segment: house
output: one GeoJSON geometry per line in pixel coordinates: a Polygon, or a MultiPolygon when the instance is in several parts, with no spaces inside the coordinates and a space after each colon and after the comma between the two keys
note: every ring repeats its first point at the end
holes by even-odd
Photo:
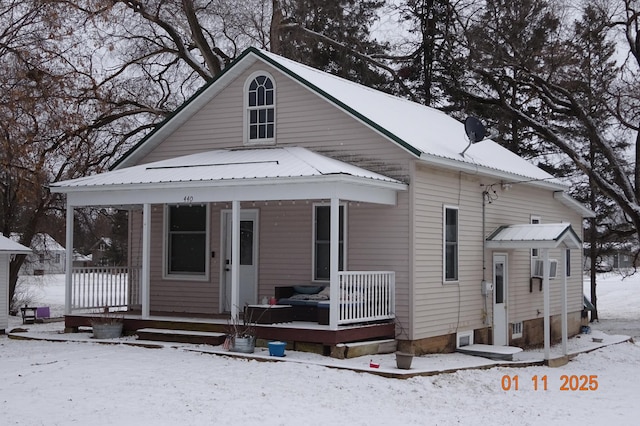
{"type": "Polygon", "coordinates": [[[91,246],[90,250],[90,254],[92,262],[94,266],[104,266],[109,264],[109,257],[108,252],[112,245],[112,239],[107,237],[101,237],[98,241],[91,246]]]}
{"type": "Polygon", "coordinates": [[[9,306],[10,302],[9,297],[9,268],[11,257],[17,254],[27,254],[32,253],[30,249],[0,234],[0,334],[4,334],[8,326],[8,322],[9,306]]]}
{"type": "MultiPolygon", "coordinates": [[[[259,328],[262,337],[322,344],[328,351],[345,342],[380,337],[395,337],[400,348],[420,353],[450,351],[471,342],[501,345],[538,345],[579,333],[583,299],[581,235],[583,217],[593,214],[568,196],[565,184],[489,139],[470,145],[463,124],[437,110],[367,88],[261,50],[249,48],[214,81],[204,87],[119,160],[111,172],[52,184],[50,189],[67,195],[67,242],[73,241],[73,209],[93,205],[130,206],[129,266],[140,274],[140,285],[130,281],[137,294],[125,303],[138,318],[128,326],[134,328],[155,318],[238,316],[245,305],[258,303],[284,286],[311,284],[329,287],[327,326],[295,324],[259,328]]],[[[73,310],[81,306],[67,297],[67,328],[86,324],[73,310]]],[[[67,274],[67,292],[71,294],[75,281],[67,274]]]]}
{"type": "MultiPolygon", "coordinates": [[[[60,274],[65,273],[65,262],[66,252],[65,248],[61,245],[50,235],[46,233],[36,233],[32,238],[30,247],[32,251],[25,260],[19,272],[27,275],[60,274]]],[[[16,242],[19,238],[19,234],[13,234],[11,238],[16,242]]]]}

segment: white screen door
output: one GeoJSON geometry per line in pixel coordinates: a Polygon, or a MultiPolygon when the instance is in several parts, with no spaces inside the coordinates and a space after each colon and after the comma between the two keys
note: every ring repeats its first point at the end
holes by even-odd
{"type": "MultiPolygon", "coordinates": [[[[246,304],[253,304],[257,303],[257,276],[258,254],[258,210],[241,210],[240,219],[240,251],[239,280],[240,290],[238,311],[242,312],[246,304]]],[[[227,312],[231,310],[231,267],[233,260],[231,255],[232,251],[232,245],[231,240],[232,234],[231,211],[223,211],[223,239],[224,253],[223,264],[224,296],[223,310],[227,312]]]]}
{"type": "Polygon", "coordinates": [[[493,293],[493,345],[504,346],[508,344],[507,315],[507,284],[508,280],[507,269],[507,256],[503,254],[494,254],[493,259],[493,282],[494,286],[493,293]]]}

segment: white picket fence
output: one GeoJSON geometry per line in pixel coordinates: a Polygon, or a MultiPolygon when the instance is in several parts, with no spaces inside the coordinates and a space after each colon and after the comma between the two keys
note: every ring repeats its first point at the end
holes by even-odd
{"type": "Polygon", "coordinates": [[[331,301],[331,308],[339,310],[338,324],[347,324],[390,319],[395,318],[395,273],[388,271],[339,271],[340,301],[331,301]]]}
{"type": "Polygon", "coordinates": [[[118,267],[73,267],[72,272],[72,280],[71,309],[75,311],[80,310],[110,307],[115,308],[128,308],[140,304],[140,268],[118,267]]]}

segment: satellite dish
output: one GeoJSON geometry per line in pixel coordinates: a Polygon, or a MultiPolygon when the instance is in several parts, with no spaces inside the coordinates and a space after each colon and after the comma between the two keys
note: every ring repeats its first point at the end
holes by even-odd
{"type": "Polygon", "coordinates": [[[461,154],[463,156],[468,148],[473,144],[479,142],[485,138],[487,132],[485,127],[477,118],[469,116],[465,120],[464,127],[465,125],[465,131],[469,140],[469,145],[465,148],[461,154]]]}

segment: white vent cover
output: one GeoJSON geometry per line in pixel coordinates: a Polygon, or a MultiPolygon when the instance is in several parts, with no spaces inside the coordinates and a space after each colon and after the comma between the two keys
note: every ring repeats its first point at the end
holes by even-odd
{"type": "Polygon", "coordinates": [[[474,334],[473,330],[469,331],[463,332],[458,332],[456,335],[456,347],[458,348],[474,344],[473,339],[474,334]]]}

